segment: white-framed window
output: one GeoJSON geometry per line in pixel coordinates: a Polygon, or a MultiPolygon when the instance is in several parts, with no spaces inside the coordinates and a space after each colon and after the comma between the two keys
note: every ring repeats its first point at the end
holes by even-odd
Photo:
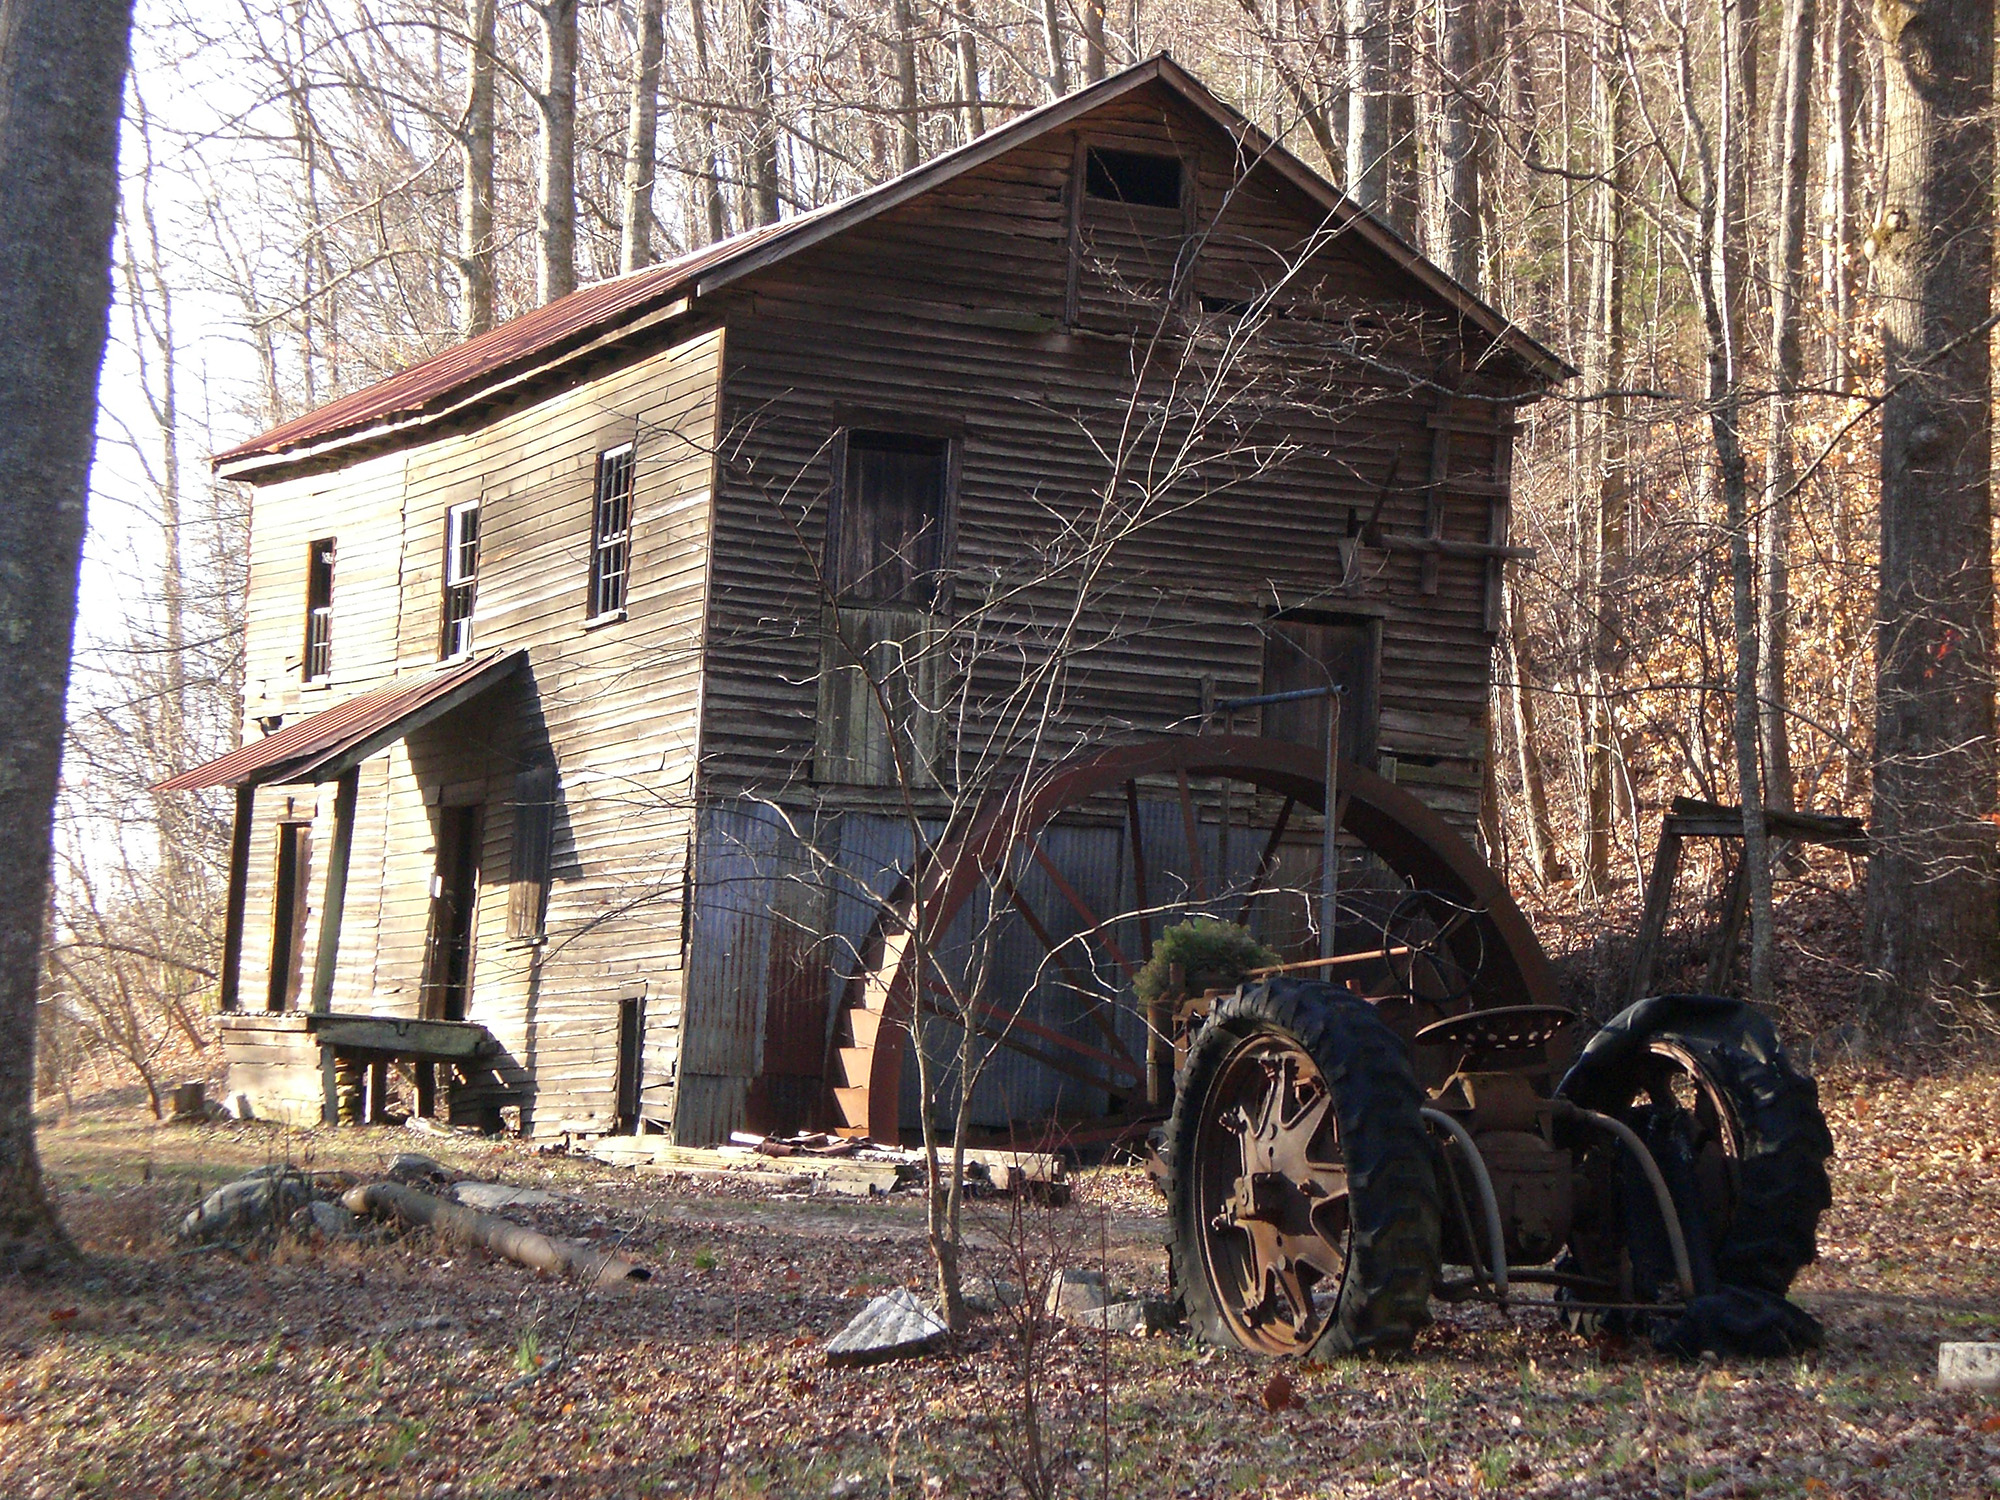
{"type": "Polygon", "coordinates": [[[336,545],[335,538],[322,538],[310,542],[307,576],[305,634],[301,674],[309,685],[330,681],[333,592],[336,545]]]}
{"type": "Polygon", "coordinates": [[[628,443],[602,452],[597,461],[593,523],[588,615],[592,620],[615,615],[626,607],[631,551],[631,529],[635,460],[635,445],[628,443]]]}
{"type": "Polygon", "coordinates": [[[472,501],[451,506],[446,513],[441,655],[445,660],[471,652],[473,627],[479,554],[480,502],[472,501]]]}

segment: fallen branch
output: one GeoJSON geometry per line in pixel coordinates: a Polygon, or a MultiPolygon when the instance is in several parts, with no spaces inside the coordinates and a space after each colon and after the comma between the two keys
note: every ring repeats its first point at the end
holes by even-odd
{"type": "Polygon", "coordinates": [[[538,1270],[569,1276],[593,1285],[650,1280],[651,1271],[626,1258],[595,1248],[546,1236],[499,1216],[487,1214],[399,1184],[381,1182],[357,1187],[346,1194],[342,1202],[355,1214],[391,1218],[428,1227],[441,1236],[483,1249],[538,1270]]]}

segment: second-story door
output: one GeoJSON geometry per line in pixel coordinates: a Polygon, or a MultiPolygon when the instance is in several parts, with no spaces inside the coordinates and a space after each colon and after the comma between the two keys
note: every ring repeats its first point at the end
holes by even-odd
{"type": "Polygon", "coordinates": [[[430,925],[422,993],[422,1015],[428,1019],[465,1020],[472,976],[483,806],[445,806],[437,809],[436,863],[432,879],[430,925]]]}

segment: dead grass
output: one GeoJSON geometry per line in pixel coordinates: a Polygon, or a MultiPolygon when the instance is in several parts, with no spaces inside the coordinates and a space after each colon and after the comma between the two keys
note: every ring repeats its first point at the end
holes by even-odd
{"type": "MultiPolygon", "coordinates": [[[[916,1202],[756,1198],[538,1154],[526,1145],[426,1139],[388,1130],[283,1134],[254,1127],[160,1128],[131,1112],[77,1115],[42,1138],[48,1166],[90,1265],[71,1280],[0,1286],[0,1494],[23,1496],[997,1495],[1015,1390],[1002,1331],[984,1324],[949,1358],[864,1371],[827,1370],[817,1347],[866,1296],[894,1284],[928,1285],[916,1202]],[[659,1269],[651,1286],[582,1302],[556,1282],[418,1237],[363,1247],[284,1244],[257,1260],[175,1255],[162,1229],[206,1187],[267,1161],[368,1170],[396,1149],[423,1150],[477,1175],[554,1189],[572,1200],[534,1216],[546,1228],[622,1241],[659,1269]]],[[[1807,1360],[1678,1366],[1634,1348],[1575,1340],[1537,1314],[1445,1313],[1408,1360],[1296,1373],[1297,1408],[1272,1412],[1260,1398],[1270,1367],[1173,1339],[1111,1342],[1060,1334],[1049,1357],[1050,1409],[1077,1494],[1110,1496],[1991,1496],[2000,1493],[2000,1400],[1938,1395],[1931,1380],[1940,1338],[2000,1337],[2000,1068],[1978,1063],[1907,1076],[1849,1069],[1822,1083],[1840,1151],[1821,1261],[1802,1278],[1799,1299],[1829,1324],[1829,1348],[1807,1360]]],[[[1133,1172],[1091,1183],[1046,1226],[1089,1264],[1104,1250],[1114,1280],[1152,1287],[1163,1277],[1158,1211],[1133,1172]]]]}

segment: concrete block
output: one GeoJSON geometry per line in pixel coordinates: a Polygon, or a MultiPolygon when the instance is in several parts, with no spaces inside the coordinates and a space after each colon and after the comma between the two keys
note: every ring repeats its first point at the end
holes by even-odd
{"type": "Polygon", "coordinates": [[[2000,1392],[2000,1342],[1944,1342],[1939,1349],[1938,1387],[1942,1391],[1981,1392],[2000,1392]]]}
{"type": "Polygon", "coordinates": [[[947,1325],[906,1288],[898,1288],[874,1299],[825,1346],[829,1365],[858,1366],[931,1353],[950,1338],[947,1325]]]}
{"type": "Polygon", "coordinates": [[[1059,1271],[1050,1286],[1046,1302],[1046,1311],[1053,1316],[1070,1319],[1083,1312],[1104,1307],[1109,1301],[1102,1271],[1066,1268],[1059,1271]]]}

